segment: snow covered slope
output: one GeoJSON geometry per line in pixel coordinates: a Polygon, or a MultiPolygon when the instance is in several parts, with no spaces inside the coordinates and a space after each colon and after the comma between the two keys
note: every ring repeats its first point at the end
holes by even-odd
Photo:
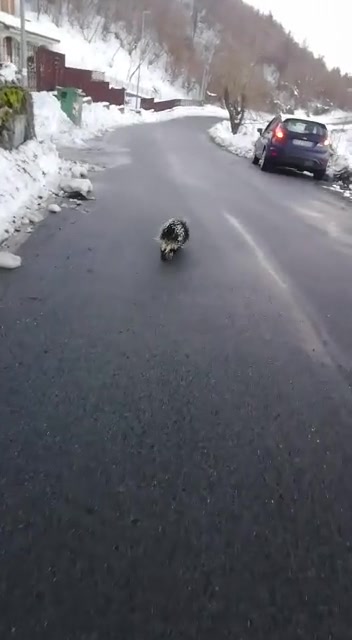
{"type": "MultiPolygon", "coordinates": [[[[112,34],[103,39],[98,24],[92,24],[91,32],[84,35],[78,28],[70,25],[66,20],[60,28],[55,26],[47,15],[40,15],[38,20],[35,14],[27,12],[26,16],[30,19],[32,24],[60,40],[60,44],[55,46],[54,49],[66,55],[66,65],[69,66],[103,72],[106,76],[106,80],[116,87],[124,86],[128,90],[132,92],[136,90],[137,76],[137,68],[139,63],[141,50],[138,46],[131,55],[127,49],[122,46],[120,41],[112,34]]],[[[170,99],[180,97],[185,97],[185,93],[181,86],[181,80],[178,86],[171,83],[166,70],[166,56],[160,52],[156,55],[153,51],[153,58],[157,60],[153,62],[151,56],[147,57],[141,68],[140,89],[145,97],[155,96],[161,99],[170,99]]]]}

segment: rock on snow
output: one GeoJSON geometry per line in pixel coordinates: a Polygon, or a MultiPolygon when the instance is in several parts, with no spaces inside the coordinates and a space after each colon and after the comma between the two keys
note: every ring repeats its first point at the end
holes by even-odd
{"type": "Polygon", "coordinates": [[[90,180],[85,178],[67,178],[62,180],[60,184],[60,188],[67,194],[69,195],[73,193],[79,193],[83,196],[87,198],[92,192],[93,188],[92,184],[90,180]]]}
{"type": "Polygon", "coordinates": [[[48,206],[48,211],[51,213],[56,214],[61,212],[61,207],[58,205],[54,203],[53,203],[48,206]]]}
{"type": "Polygon", "coordinates": [[[71,171],[73,178],[87,178],[88,176],[88,172],[86,167],[79,165],[73,165],[71,169],[71,171]]]}
{"type": "Polygon", "coordinates": [[[22,261],[21,257],[14,254],[8,252],[4,252],[0,251],[0,268],[12,270],[17,268],[21,266],[22,261]]]}

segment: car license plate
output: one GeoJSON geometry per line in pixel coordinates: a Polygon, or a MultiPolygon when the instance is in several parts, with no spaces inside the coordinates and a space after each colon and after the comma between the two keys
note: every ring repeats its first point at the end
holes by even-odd
{"type": "Polygon", "coordinates": [[[294,145],[305,147],[312,147],[313,145],[313,143],[309,141],[298,139],[294,139],[293,142],[294,145]]]}

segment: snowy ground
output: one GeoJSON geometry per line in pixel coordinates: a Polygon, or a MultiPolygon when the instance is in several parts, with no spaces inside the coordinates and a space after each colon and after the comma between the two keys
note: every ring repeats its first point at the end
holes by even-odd
{"type": "Polygon", "coordinates": [[[51,189],[56,189],[59,174],[62,169],[62,164],[55,146],[49,142],[30,141],[24,145],[16,152],[8,152],[0,149],[0,244],[15,230],[19,230],[22,223],[33,223],[40,220],[41,216],[37,209],[38,200],[47,196],[51,189]]]}
{"type": "Polygon", "coordinates": [[[124,114],[115,106],[108,106],[102,103],[83,104],[82,126],[80,127],[74,125],[61,109],[58,101],[54,94],[43,92],[33,94],[36,129],[37,138],[40,140],[50,140],[60,146],[84,146],[88,140],[116,127],[134,124],[140,121],[140,117],[136,112],[128,111],[124,114]]]}
{"type": "Polygon", "coordinates": [[[47,15],[43,14],[38,19],[35,13],[26,12],[26,16],[32,27],[48,34],[61,42],[53,48],[66,55],[66,66],[93,70],[103,72],[107,81],[113,86],[124,87],[131,92],[135,91],[137,80],[137,70],[141,54],[145,61],[141,66],[140,89],[145,97],[157,96],[162,99],[170,99],[180,97],[185,97],[186,92],[182,87],[182,82],[172,83],[167,72],[167,59],[162,51],[157,51],[151,42],[145,42],[141,44],[142,52],[138,46],[130,55],[127,44],[128,38],[120,24],[119,31],[122,40],[117,40],[113,33],[104,39],[101,34],[101,25],[99,20],[87,22],[83,29],[72,25],[65,19],[59,29],[55,26],[47,15]]]}
{"type": "Polygon", "coordinates": [[[62,111],[57,100],[53,94],[45,92],[33,93],[37,137],[41,140],[50,140],[60,146],[84,146],[89,139],[118,127],[146,123],[150,123],[182,117],[197,116],[212,116],[222,118],[226,117],[226,111],[218,107],[207,105],[203,107],[178,107],[164,112],[144,111],[138,112],[126,108],[123,112],[119,108],[101,103],[83,104],[82,126],[78,127],[73,124],[62,111]]]}
{"type": "Polygon", "coordinates": [[[249,124],[243,124],[238,134],[234,135],[232,134],[229,121],[222,121],[210,129],[209,133],[214,142],[225,149],[238,156],[249,158],[253,155],[253,146],[255,141],[258,137],[257,129],[260,125],[260,122],[249,124]]]}
{"type": "MultiPolygon", "coordinates": [[[[234,135],[231,132],[230,124],[228,120],[220,122],[209,130],[209,135],[215,143],[237,156],[249,158],[253,158],[253,152],[254,144],[258,137],[257,128],[266,126],[270,119],[270,116],[263,119],[262,114],[256,119],[252,117],[250,122],[246,122],[241,128],[238,134],[234,135]]],[[[338,115],[333,114],[317,119],[322,121],[326,120],[330,135],[333,150],[333,154],[330,169],[330,175],[335,171],[343,167],[347,166],[352,169],[352,121],[349,125],[349,118],[347,113],[343,117],[339,111],[338,115]]],[[[343,194],[347,197],[352,197],[352,185],[350,190],[345,189],[343,194]]],[[[336,191],[341,188],[337,185],[331,185],[336,191]]]]}

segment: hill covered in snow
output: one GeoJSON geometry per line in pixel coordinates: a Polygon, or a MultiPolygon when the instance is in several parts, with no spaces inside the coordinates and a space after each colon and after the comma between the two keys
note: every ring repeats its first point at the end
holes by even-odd
{"type": "Polygon", "coordinates": [[[250,108],[271,112],[284,107],[296,110],[300,108],[321,112],[332,108],[349,109],[352,79],[338,69],[328,69],[323,58],[316,58],[306,46],[298,44],[271,15],[262,14],[241,0],[133,0],[40,0],[33,0],[28,4],[34,9],[40,8],[39,17],[32,13],[31,18],[51,29],[55,23],[61,43],[59,49],[66,54],[68,65],[102,71],[113,84],[135,90],[139,71],[143,95],[165,99],[185,96],[204,97],[207,90],[222,99],[226,86],[234,97],[245,91],[247,103],[250,108]]]}
{"type": "MultiPolygon", "coordinates": [[[[162,44],[155,42],[153,30],[146,17],[145,37],[141,41],[139,32],[128,31],[130,26],[123,22],[107,25],[102,17],[94,12],[85,19],[83,15],[77,14],[69,3],[61,3],[62,11],[58,17],[54,2],[46,4],[41,12],[27,11],[26,18],[34,25],[59,40],[60,44],[54,46],[55,50],[66,55],[66,66],[92,70],[103,73],[112,86],[125,88],[132,93],[136,92],[138,75],[140,92],[144,97],[153,97],[164,100],[187,97],[196,91],[196,81],[188,79],[186,71],[181,67],[175,72],[170,55],[162,44]]],[[[91,3],[87,3],[92,11],[91,3]]]]}

